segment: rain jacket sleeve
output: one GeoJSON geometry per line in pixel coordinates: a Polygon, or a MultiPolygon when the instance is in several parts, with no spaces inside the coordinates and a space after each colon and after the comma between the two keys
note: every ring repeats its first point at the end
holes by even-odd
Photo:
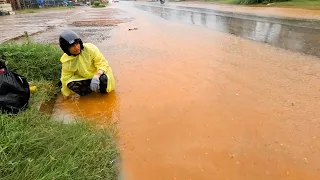
{"type": "Polygon", "coordinates": [[[107,75],[108,79],[108,83],[106,91],[111,92],[115,87],[115,81],[112,70],[107,61],[99,50],[96,46],[90,43],[85,43],[84,48],[80,55],[76,56],[69,56],[66,54],[63,55],[60,60],[62,64],[61,79],[62,87],[61,91],[64,96],[69,96],[75,92],[70,90],[67,86],[67,84],[73,81],[80,81],[94,78],[92,77],[96,74],[98,70],[103,70],[106,75],[107,75]]]}
{"type": "Polygon", "coordinates": [[[91,48],[89,49],[93,52],[89,53],[92,54],[94,63],[94,65],[96,68],[97,69],[95,73],[99,70],[103,70],[106,75],[107,75],[108,79],[107,92],[110,92],[114,90],[115,86],[115,81],[114,77],[113,72],[108,62],[98,48],[94,45],[90,43],[87,44],[88,48],[90,46],[91,48]]]}
{"type": "Polygon", "coordinates": [[[94,65],[97,69],[98,70],[102,70],[106,73],[107,73],[109,68],[110,68],[108,62],[98,48],[92,44],[93,56],[94,65]]]}
{"type": "Polygon", "coordinates": [[[74,74],[73,72],[68,70],[65,66],[65,64],[62,64],[61,79],[60,79],[62,84],[62,88],[61,91],[64,96],[68,96],[72,93],[71,92],[67,86],[68,81],[71,79],[74,74]]]}

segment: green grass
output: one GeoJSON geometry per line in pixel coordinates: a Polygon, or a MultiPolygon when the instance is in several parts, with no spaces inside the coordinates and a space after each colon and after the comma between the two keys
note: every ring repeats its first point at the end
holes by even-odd
{"type": "Polygon", "coordinates": [[[276,7],[278,6],[281,7],[299,7],[311,9],[320,9],[320,0],[291,0],[287,1],[283,0],[278,1],[276,0],[266,0],[262,2],[261,0],[201,0],[204,2],[213,2],[225,4],[249,4],[264,5],[264,6],[270,3],[272,3],[273,4],[267,6],[271,6],[276,7]]]}
{"type": "Polygon", "coordinates": [[[301,7],[307,7],[316,8],[320,8],[320,0],[290,0],[292,1],[281,2],[277,2],[272,6],[284,6],[301,7]]]}
{"type": "Polygon", "coordinates": [[[55,45],[46,45],[34,43],[28,43],[20,45],[11,43],[12,44],[0,44],[0,57],[4,60],[9,60],[8,66],[11,68],[17,68],[17,71],[33,80],[33,84],[38,87],[35,93],[32,94],[29,108],[25,111],[17,115],[12,115],[0,114],[0,180],[23,179],[33,180],[36,179],[59,179],[63,180],[68,179],[105,179],[112,180],[117,178],[118,168],[114,161],[118,157],[118,153],[114,139],[114,130],[109,127],[105,128],[99,128],[85,121],[79,121],[69,124],[64,124],[60,121],[51,119],[49,116],[38,111],[38,107],[41,102],[51,99],[58,90],[54,80],[59,78],[59,58],[62,53],[55,45]],[[31,63],[30,68],[28,63],[31,63]]]}
{"type": "Polygon", "coordinates": [[[100,8],[107,7],[107,3],[102,3],[99,1],[94,1],[91,7],[94,8],[100,8]]]}
{"type": "Polygon", "coordinates": [[[91,8],[104,8],[108,6],[105,5],[101,5],[97,6],[91,6],[91,8]]]}
{"type": "Polygon", "coordinates": [[[31,43],[24,43],[20,45],[13,43],[8,43],[0,45],[0,60],[5,60],[7,65],[12,69],[16,69],[18,73],[22,74],[30,81],[36,81],[34,80],[43,81],[41,80],[50,81],[59,81],[61,67],[60,63],[60,59],[62,52],[59,47],[53,45],[47,44],[41,44],[35,43],[29,42],[31,43]]]}
{"type": "Polygon", "coordinates": [[[204,2],[212,2],[224,4],[253,4],[258,2],[259,1],[263,1],[261,0],[201,0],[204,2]]]}
{"type": "Polygon", "coordinates": [[[54,10],[65,10],[70,9],[70,7],[64,6],[59,6],[61,7],[56,7],[44,8],[30,9],[26,9],[15,11],[19,14],[23,14],[34,13],[38,13],[43,11],[54,10]]]}
{"type": "Polygon", "coordinates": [[[107,7],[107,4],[98,4],[100,5],[95,4],[90,7],[95,8],[103,8],[107,7]]]}
{"type": "Polygon", "coordinates": [[[113,162],[117,156],[117,151],[112,136],[104,129],[99,129],[83,122],[68,124],[63,124],[60,122],[51,120],[49,116],[39,113],[35,108],[31,108],[17,116],[12,117],[5,115],[0,115],[0,167],[1,171],[0,174],[1,180],[8,179],[26,179],[30,180],[37,179],[106,179],[111,180],[117,178],[117,170],[113,162]]]}
{"type": "Polygon", "coordinates": [[[207,2],[214,2],[224,4],[234,4],[234,0],[202,0],[200,1],[207,2]]]}

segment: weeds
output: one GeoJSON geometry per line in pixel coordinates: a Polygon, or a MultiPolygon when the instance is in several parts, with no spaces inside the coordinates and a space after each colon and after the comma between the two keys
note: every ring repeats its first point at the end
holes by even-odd
{"type": "Polygon", "coordinates": [[[18,10],[17,13],[20,14],[36,13],[38,13],[42,11],[58,10],[67,10],[71,8],[69,7],[64,6],[61,6],[57,7],[44,8],[28,9],[18,10]]]}
{"type": "Polygon", "coordinates": [[[12,69],[18,71],[16,72],[23,74],[30,81],[40,80],[53,81],[55,82],[59,80],[61,67],[59,60],[63,52],[56,46],[48,44],[42,44],[30,42],[27,42],[22,44],[10,43],[0,45],[0,60],[5,61],[7,65],[12,69]]]}
{"type": "Polygon", "coordinates": [[[319,9],[320,4],[320,0],[204,0],[202,1],[209,2],[214,2],[228,4],[239,4],[248,5],[253,4],[260,5],[267,5],[267,4],[271,6],[283,6],[302,7],[302,8],[304,7],[312,9],[319,9]]]}
{"type": "Polygon", "coordinates": [[[118,156],[112,136],[103,129],[97,129],[90,125],[83,122],[79,122],[70,124],[63,124],[60,122],[51,120],[47,115],[38,113],[34,107],[16,116],[2,115],[0,117],[0,179],[26,179],[30,180],[35,179],[106,179],[111,180],[116,178],[117,174],[117,170],[112,162],[118,156]]]}
{"type": "Polygon", "coordinates": [[[235,0],[234,3],[239,4],[256,4],[261,3],[264,1],[262,0],[235,0]]]}
{"type": "Polygon", "coordinates": [[[29,41],[21,45],[13,43],[7,44],[0,44],[0,59],[5,61],[10,69],[15,69],[29,80],[31,84],[37,86],[36,92],[32,94],[29,108],[25,111],[15,115],[0,114],[0,180],[23,179],[33,180],[34,179],[95,179],[105,179],[112,180],[117,178],[118,168],[114,163],[118,153],[114,139],[114,129],[102,129],[95,126],[84,121],[79,121],[69,124],[64,124],[60,121],[51,119],[48,115],[40,113],[38,110],[40,103],[50,99],[59,91],[56,82],[60,76],[60,64],[59,59],[63,52],[57,47],[53,45],[40,44],[29,41]]]}

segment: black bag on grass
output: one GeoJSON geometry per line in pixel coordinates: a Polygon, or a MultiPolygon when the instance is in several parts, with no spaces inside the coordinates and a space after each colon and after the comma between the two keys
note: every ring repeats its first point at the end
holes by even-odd
{"type": "Polygon", "coordinates": [[[23,110],[27,107],[29,100],[30,96],[30,92],[29,85],[25,77],[14,72],[7,68],[4,62],[0,61],[0,110],[3,112],[13,113],[17,113],[23,110]]]}

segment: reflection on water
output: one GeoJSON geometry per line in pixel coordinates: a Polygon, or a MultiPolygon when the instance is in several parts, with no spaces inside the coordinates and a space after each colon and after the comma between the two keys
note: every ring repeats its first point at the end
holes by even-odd
{"type": "Polygon", "coordinates": [[[319,22],[315,22],[291,20],[282,20],[271,18],[269,22],[267,18],[262,18],[258,21],[259,17],[252,17],[251,19],[245,18],[240,18],[245,15],[238,16],[240,17],[219,15],[205,12],[205,10],[196,12],[190,10],[195,8],[173,9],[168,6],[162,6],[164,7],[142,5],[140,4],[136,6],[137,8],[159,16],[165,19],[179,21],[192,24],[206,27],[220,31],[240,36],[248,39],[271,44],[275,46],[294,51],[308,54],[320,57],[320,26],[318,27],[319,22]]]}
{"type": "Polygon", "coordinates": [[[64,101],[61,95],[57,98],[52,116],[60,119],[67,123],[67,122],[71,122],[76,119],[82,118],[90,120],[95,122],[99,124],[109,124],[115,122],[120,119],[119,110],[119,105],[117,95],[114,91],[106,95],[102,94],[93,93],[87,96],[83,96],[75,100],[71,99],[65,100],[64,101]]]}

